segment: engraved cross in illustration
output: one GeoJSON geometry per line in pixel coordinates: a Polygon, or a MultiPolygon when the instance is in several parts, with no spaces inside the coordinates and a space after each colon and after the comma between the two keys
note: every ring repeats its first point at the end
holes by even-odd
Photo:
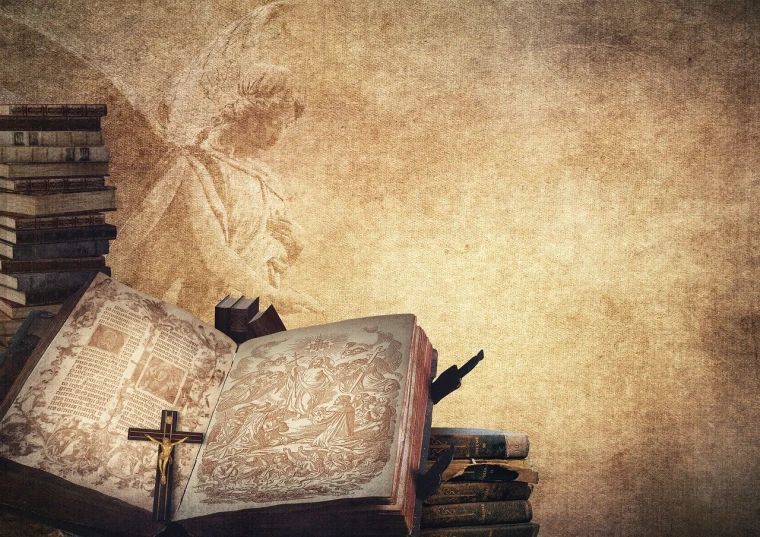
{"type": "Polygon", "coordinates": [[[158,459],[156,467],[156,482],[154,492],[153,519],[158,522],[169,522],[171,515],[171,499],[173,450],[176,445],[185,443],[190,444],[200,444],[203,440],[203,433],[176,431],[178,415],[177,411],[162,410],[160,429],[156,430],[152,429],[128,428],[128,439],[148,441],[158,444],[158,459]]]}

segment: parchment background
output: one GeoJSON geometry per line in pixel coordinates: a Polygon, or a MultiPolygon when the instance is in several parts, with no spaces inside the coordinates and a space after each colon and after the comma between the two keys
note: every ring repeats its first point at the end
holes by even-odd
{"type": "MultiPolygon", "coordinates": [[[[286,317],[288,327],[365,315],[414,311],[441,354],[441,369],[484,349],[487,358],[466,380],[463,388],[435,408],[436,425],[486,427],[528,432],[541,481],[532,500],[542,535],[718,536],[760,534],[758,362],[759,313],[758,306],[758,8],[755,2],[479,1],[450,2],[380,0],[306,3],[293,10],[268,54],[294,71],[307,109],[266,160],[286,181],[294,217],[306,228],[306,248],[288,278],[323,304],[326,314],[286,317]]],[[[0,0],[0,14],[45,34],[55,45],[38,38],[3,39],[3,101],[107,101],[112,106],[104,128],[113,153],[113,181],[118,185],[120,168],[145,165],[151,153],[124,134],[130,129],[104,79],[109,80],[142,111],[154,110],[171,80],[220,30],[260,3],[251,0],[196,2],[89,0],[50,1],[0,0]],[[36,60],[62,46],[85,63],[36,60]]]]}

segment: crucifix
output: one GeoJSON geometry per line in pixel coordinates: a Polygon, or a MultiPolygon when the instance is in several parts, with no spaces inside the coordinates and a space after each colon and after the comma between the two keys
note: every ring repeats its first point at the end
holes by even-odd
{"type": "Polygon", "coordinates": [[[185,443],[190,444],[200,444],[203,440],[203,433],[176,431],[178,412],[164,409],[161,416],[161,425],[159,430],[135,428],[128,428],[128,439],[148,441],[158,444],[158,459],[156,467],[156,481],[154,491],[153,520],[159,522],[169,522],[171,515],[171,500],[173,451],[175,446],[185,443]]]}

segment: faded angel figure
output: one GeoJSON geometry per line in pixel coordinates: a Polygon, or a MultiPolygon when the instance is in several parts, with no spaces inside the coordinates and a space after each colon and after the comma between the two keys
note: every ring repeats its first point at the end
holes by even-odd
{"type": "Polygon", "coordinates": [[[302,107],[294,95],[289,71],[283,67],[266,64],[253,64],[236,80],[237,89],[208,126],[197,133],[192,143],[180,146],[166,174],[157,182],[125,225],[114,245],[129,255],[129,276],[120,276],[126,283],[178,305],[205,319],[211,319],[214,304],[229,293],[262,297],[284,312],[319,310],[320,306],[307,296],[281,286],[281,277],[302,249],[301,227],[289,217],[282,181],[260,160],[263,153],[277,142],[285,128],[300,116],[302,107]]]}

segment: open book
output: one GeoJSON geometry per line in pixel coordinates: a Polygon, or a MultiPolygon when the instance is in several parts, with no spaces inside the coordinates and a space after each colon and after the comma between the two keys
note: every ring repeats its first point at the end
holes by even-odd
{"type": "Polygon", "coordinates": [[[82,534],[89,529],[123,535],[153,535],[163,527],[152,522],[152,493],[156,477],[157,449],[153,443],[127,440],[128,427],[157,428],[162,408],[179,411],[179,430],[205,433],[203,445],[181,445],[174,450],[174,518],[196,537],[211,535],[290,535],[295,536],[406,535],[414,531],[415,481],[425,449],[423,436],[430,419],[429,387],[434,366],[434,351],[413,315],[390,315],[351,320],[272,334],[240,345],[180,309],[136,291],[100,273],[57,316],[0,407],[0,505],[18,509],[82,534]]]}

